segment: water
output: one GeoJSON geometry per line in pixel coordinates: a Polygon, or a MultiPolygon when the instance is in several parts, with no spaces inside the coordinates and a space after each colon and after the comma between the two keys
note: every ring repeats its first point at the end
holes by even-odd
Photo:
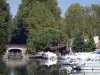
{"type": "Polygon", "coordinates": [[[83,70],[79,71],[77,70],[73,70],[70,66],[61,64],[60,65],[59,61],[53,60],[24,60],[26,59],[18,60],[9,60],[5,59],[7,60],[0,60],[0,75],[100,75],[100,70],[83,70]]]}

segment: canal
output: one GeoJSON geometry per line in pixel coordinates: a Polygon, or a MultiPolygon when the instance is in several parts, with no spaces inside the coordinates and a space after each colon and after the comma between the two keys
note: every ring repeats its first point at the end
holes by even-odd
{"type": "Polygon", "coordinates": [[[4,60],[0,60],[0,75],[100,75],[100,70],[95,71],[97,70],[85,70],[87,71],[83,70],[74,70],[69,67],[71,66],[60,64],[59,61],[53,60],[35,60],[31,59],[27,60],[23,59],[11,60],[6,59],[4,60]]]}

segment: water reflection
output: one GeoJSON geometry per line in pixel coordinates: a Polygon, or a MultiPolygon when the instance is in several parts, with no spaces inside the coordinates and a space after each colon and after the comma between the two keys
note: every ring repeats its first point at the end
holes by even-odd
{"type": "Polygon", "coordinates": [[[10,70],[1,59],[0,62],[0,74],[3,75],[8,75],[10,70]]]}
{"type": "Polygon", "coordinates": [[[57,61],[52,61],[52,60],[34,60],[34,61],[31,61],[31,63],[30,66],[28,66],[28,72],[27,73],[28,73],[28,75],[59,75],[59,66],[55,64],[57,63],[57,61]],[[52,64],[50,64],[52,62],[52,64]],[[34,61],[36,61],[34,62],[34,61]],[[36,63],[35,63],[36,62],[36,63]]]}
{"type": "Polygon", "coordinates": [[[6,64],[7,67],[13,67],[11,68],[15,67],[19,67],[26,66],[27,65],[27,61],[24,59],[18,59],[14,60],[10,59],[5,59],[7,60],[4,60],[6,64]]]}
{"type": "Polygon", "coordinates": [[[1,60],[0,61],[0,75],[100,75],[100,70],[84,70],[80,71],[80,70],[78,71],[77,69],[77,71],[72,69],[69,65],[61,64],[59,61],[55,60],[28,60],[28,61],[24,59],[20,60],[3,60],[5,61],[1,60]]]}
{"type": "Polygon", "coordinates": [[[57,64],[57,60],[40,60],[40,65],[48,65],[46,66],[55,65],[57,64]]]}
{"type": "Polygon", "coordinates": [[[63,70],[68,72],[66,73],[70,73],[72,71],[72,67],[68,65],[65,65],[61,64],[60,69],[60,71],[64,71],[63,70]]]}

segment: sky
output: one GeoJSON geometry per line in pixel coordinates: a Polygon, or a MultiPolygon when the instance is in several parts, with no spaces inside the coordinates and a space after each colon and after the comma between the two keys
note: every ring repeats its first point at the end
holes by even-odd
{"type": "MultiPolygon", "coordinates": [[[[56,0],[58,1],[58,5],[61,9],[61,13],[62,11],[61,16],[64,17],[66,11],[71,4],[75,3],[79,3],[81,5],[85,6],[89,6],[93,4],[99,4],[100,6],[100,0],[56,0]]],[[[10,10],[13,17],[15,16],[18,10],[19,3],[20,4],[21,4],[21,0],[7,0],[7,2],[8,2],[10,6],[10,10]]]]}

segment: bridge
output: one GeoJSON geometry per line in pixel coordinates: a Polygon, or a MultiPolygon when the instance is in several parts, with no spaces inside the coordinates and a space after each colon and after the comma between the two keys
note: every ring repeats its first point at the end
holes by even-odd
{"type": "Polygon", "coordinates": [[[16,56],[18,57],[19,56],[23,56],[26,52],[27,48],[26,45],[20,44],[10,44],[6,45],[6,47],[7,49],[5,55],[8,56],[13,56],[11,57],[16,56]]]}

